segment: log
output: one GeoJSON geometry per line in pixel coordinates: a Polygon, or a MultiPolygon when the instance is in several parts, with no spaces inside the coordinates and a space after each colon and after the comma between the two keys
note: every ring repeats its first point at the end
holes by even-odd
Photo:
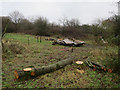
{"type": "Polygon", "coordinates": [[[91,68],[95,71],[96,70],[107,72],[113,73],[112,72],[112,70],[110,69],[108,69],[104,66],[100,64],[98,64],[90,60],[86,60],[85,63],[91,68]]]}
{"type": "Polygon", "coordinates": [[[106,67],[100,64],[98,64],[90,60],[87,60],[93,64],[91,65],[94,65],[98,67],[103,67],[104,68],[106,67]]]}
{"type": "Polygon", "coordinates": [[[47,73],[60,69],[69,64],[73,63],[73,62],[72,58],[69,58],[58,62],[57,63],[46,66],[43,66],[39,68],[27,68],[20,71],[16,71],[15,69],[14,74],[14,75],[16,78],[17,79],[18,79],[25,76],[27,77],[30,76],[36,76],[47,73]]]}

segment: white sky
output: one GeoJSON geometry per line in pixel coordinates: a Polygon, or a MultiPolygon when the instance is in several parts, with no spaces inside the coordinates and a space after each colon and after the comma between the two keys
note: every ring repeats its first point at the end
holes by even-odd
{"type": "Polygon", "coordinates": [[[45,17],[51,22],[59,22],[59,18],[60,19],[64,17],[67,17],[69,19],[74,18],[78,18],[81,24],[89,24],[94,23],[96,19],[104,19],[108,18],[114,14],[117,14],[117,10],[118,10],[116,1],[117,2],[120,0],[1,0],[0,3],[0,16],[4,16],[9,15],[9,13],[15,10],[17,10],[23,14],[26,18],[33,17],[41,16],[45,17]]]}

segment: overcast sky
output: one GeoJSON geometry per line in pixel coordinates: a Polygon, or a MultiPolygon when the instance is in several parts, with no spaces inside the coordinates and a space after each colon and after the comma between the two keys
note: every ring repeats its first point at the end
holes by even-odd
{"type": "Polygon", "coordinates": [[[58,23],[60,18],[67,17],[69,19],[75,18],[79,19],[80,23],[83,24],[90,24],[94,23],[97,19],[104,19],[108,18],[114,14],[117,14],[118,10],[116,1],[117,2],[120,0],[40,0],[42,1],[34,0],[1,0],[0,3],[0,16],[5,16],[9,15],[9,13],[15,10],[17,10],[23,14],[26,18],[35,17],[33,18],[40,16],[46,17],[50,22],[56,22],[58,23]]]}

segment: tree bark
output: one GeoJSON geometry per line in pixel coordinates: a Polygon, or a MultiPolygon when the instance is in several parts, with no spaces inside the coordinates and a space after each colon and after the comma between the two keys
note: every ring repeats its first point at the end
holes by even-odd
{"type": "Polygon", "coordinates": [[[28,76],[26,77],[31,76],[36,76],[47,73],[57,70],[64,67],[65,66],[69,64],[73,63],[73,62],[72,58],[68,58],[68,59],[63,60],[51,65],[45,66],[43,66],[39,68],[32,68],[29,70],[28,71],[24,70],[18,71],[14,71],[14,76],[15,74],[16,79],[18,79],[24,76],[28,76]]]}

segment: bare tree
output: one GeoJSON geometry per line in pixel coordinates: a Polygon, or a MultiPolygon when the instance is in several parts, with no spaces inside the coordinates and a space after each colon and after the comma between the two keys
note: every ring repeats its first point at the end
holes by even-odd
{"type": "Polygon", "coordinates": [[[12,21],[14,23],[16,32],[17,32],[18,28],[18,25],[23,18],[24,18],[23,14],[22,14],[18,11],[14,11],[9,14],[12,21]]]}
{"type": "Polygon", "coordinates": [[[69,19],[66,18],[68,17],[64,17],[59,20],[59,21],[65,28],[65,26],[68,27],[75,27],[80,25],[80,23],[78,19],[77,18],[73,18],[69,20],[69,19]]]}
{"type": "Polygon", "coordinates": [[[60,24],[62,25],[61,34],[66,37],[71,37],[69,38],[74,37],[78,37],[80,29],[79,31],[79,29],[80,23],[78,19],[77,18],[67,19],[67,17],[62,17],[64,18],[59,19],[60,24]]]}

